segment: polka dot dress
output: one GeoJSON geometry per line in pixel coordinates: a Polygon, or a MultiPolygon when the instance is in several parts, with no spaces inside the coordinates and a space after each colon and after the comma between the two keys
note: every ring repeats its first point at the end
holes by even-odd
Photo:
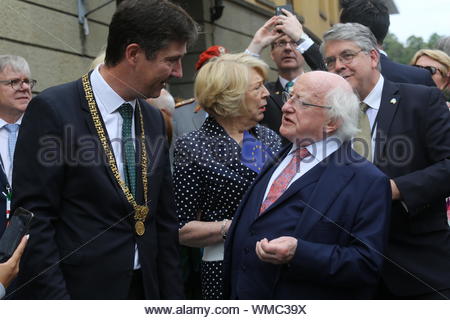
{"type": "MultiPolygon", "coordinates": [[[[245,192],[255,178],[257,174],[246,166],[242,164],[240,160],[241,148],[212,117],[208,117],[200,129],[187,134],[179,138],[176,142],[174,156],[174,172],[173,177],[175,189],[175,197],[180,228],[190,221],[197,220],[209,222],[232,218],[245,192]]],[[[202,285],[202,295],[204,299],[223,299],[223,274],[222,261],[202,261],[201,271],[202,285]]],[[[278,152],[281,146],[281,138],[270,129],[258,125],[252,130],[255,137],[271,150],[274,154],[278,152]]]]}

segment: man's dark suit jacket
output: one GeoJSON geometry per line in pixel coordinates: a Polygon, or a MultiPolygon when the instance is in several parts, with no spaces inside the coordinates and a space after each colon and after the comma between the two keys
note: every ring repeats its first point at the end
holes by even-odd
{"type": "MultiPolygon", "coordinates": [[[[276,132],[278,135],[281,124],[282,113],[281,109],[283,105],[282,98],[282,93],[284,89],[278,79],[274,82],[267,82],[265,85],[270,93],[270,97],[267,97],[267,101],[266,110],[264,114],[264,119],[260,123],[276,132]]],[[[319,50],[319,46],[314,43],[310,48],[303,53],[303,57],[308,64],[312,70],[326,70],[322,57],[319,50]]],[[[283,145],[287,145],[289,142],[287,139],[283,138],[283,145]]]]}
{"type": "MultiPolygon", "coordinates": [[[[21,206],[35,213],[26,254],[22,260],[15,298],[60,299],[127,299],[133,272],[135,243],[138,249],[146,299],[179,299],[183,297],[178,248],[178,228],[175,212],[167,143],[163,118],[160,112],[139,98],[143,116],[149,164],[148,186],[149,214],[145,222],[145,235],[137,236],[134,230],[133,210],[115,179],[103,153],[88,107],[80,80],[45,90],[31,101],[24,116],[15,152],[15,168],[13,176],[13,207],[21,206]]],[[[138,165],[137,180],[137,202],[143,203],[143,193],[141,171],[138,165]]],[[[139,113],[135,111],[135,123],[139,124],[139,113]]],[[[136,137],[140,137],[140,126],[136,125],[136,137]]],[[[135,153],[140,154],[138,144],[135,153]]]]}
{"type": "Polygon", "coordinates": [[[430,72],[426,70],[411,66],[398,63],[391,60],[384,54],[380,53],[381,72],[384,78],[394,82],[405,83],[417,84],[435,87],[435,83],[432,79],[430,72]]]}
{"type": "MultiPolygon", "coordinates": [[[[246,193],[233,219],[226,243],[225,258],[225,296],[234,299],[367,299],[373,296],[379,278],[388,232],[388,223],[391,204],[391,193],[388,178],[375,167],[353,151],[349,143],[345,143],[336,151],[297,180],[260,216],[259,211],[270,178],[278,165],[274,160],[266,166],[246,193]],[[299,239],[294,257],[289,264],[276,265],[260,261],[255,252],[256,242],[264,238],[271,240],[282,236],[291,236],[299,239]]],[[[291,146],[290,144],[281,156],[284,158],[291,146]]]]}
{"type": "Polygon", "coordinates": [[[432,292],[433,288],[438,290],[450,288],[450,233],[445,210],[445,198],[450,195],[450,114],[440,91],[436,88],[417,85],[393,83],[385,78],[380,107],[377,118],[377,139],[374,164],[397,184],[408,212],[399,201],[393,201],[390,237],[387,252],[388,261],[383,272],[383,279],[388,288],[396,295],[417,295],[432,292]]]}
{"type": "Polygon", "coordinates": [[[3,193],[7,194],[7,187],[8,183],[6,175],[2,169],[1,167],[0,169],[0,238],[3,233],[5,229],[6,225],[6,198],[4,194],[3,193]]]}

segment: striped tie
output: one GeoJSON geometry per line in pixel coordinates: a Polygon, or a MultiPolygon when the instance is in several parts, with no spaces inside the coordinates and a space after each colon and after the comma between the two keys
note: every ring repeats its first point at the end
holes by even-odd
{"type": "Polygon", "coordinates": [[[293,156],[288,164],[274,181],[268,193],[266,198],[261,205],[259,214],[261,214],[281,196],[288,187],[289,183],[293,178],[299,171],[301,161],[310,154],[306,148],[300,148],[293,151],[293,156]]]}

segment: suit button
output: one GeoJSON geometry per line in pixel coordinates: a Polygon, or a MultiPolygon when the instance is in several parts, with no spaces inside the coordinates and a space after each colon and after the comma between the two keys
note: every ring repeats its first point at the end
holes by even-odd
{"type": "Polygon", "coordinates": [[[247,268],[245,265],[242,265],[241,268],[241,270],[245,272],[247,268]]]}
{"type": "Polygon", "coordinates": [[[251,251],[249,249],[247,246],[244,250],[244,253],[247,254],[251,251]]]}

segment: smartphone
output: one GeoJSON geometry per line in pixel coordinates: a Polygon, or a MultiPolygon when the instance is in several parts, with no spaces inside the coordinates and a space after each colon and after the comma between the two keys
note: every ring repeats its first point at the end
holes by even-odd
{"type": "Polygon", "coordinates": [[[20,242],[24,235],[26,235],[29,231],[29,227],[32,219],[34,215],[33,213],[19,206],[15,211],[10,220],[0,240],[0,263],[6,262],[13,254],[20,242]]]}
{"type": "Polygon", "coordinates": [[[284,9],[294,14],[294,12],[292,6],[293,5],[287,4],[289,5],[277,6],[275,10],[275,15],[284,15],[284,13],[280,10],[283,9],[284,9]]]}

